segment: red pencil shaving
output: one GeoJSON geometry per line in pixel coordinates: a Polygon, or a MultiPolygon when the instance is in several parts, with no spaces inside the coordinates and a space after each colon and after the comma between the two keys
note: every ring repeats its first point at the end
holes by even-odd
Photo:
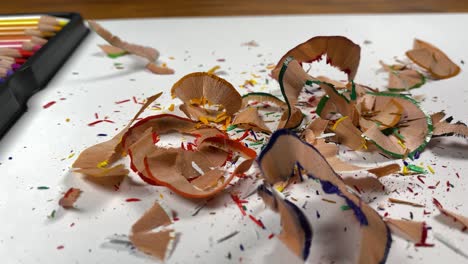
{"type": "Polygon", "coordinates": [[[70,188],[59,201],[59,205],[63,207],[64,208],[72,208],[74,204],[77,200],[81,194],[82,191],[80,189],[76,188],[70,188]]]}

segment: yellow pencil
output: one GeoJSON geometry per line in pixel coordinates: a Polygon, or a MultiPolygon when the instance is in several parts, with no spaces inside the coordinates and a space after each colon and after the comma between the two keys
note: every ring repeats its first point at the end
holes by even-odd
{"type": "Polygon", "coordinates": [[[45,24],[57,26],[62,26],[66,25],[69,21],[68,19],[52,17],[53,16],[6,16],[4,17],[0,17],[0,26],[4,26],[29,25],[45,24]]]}

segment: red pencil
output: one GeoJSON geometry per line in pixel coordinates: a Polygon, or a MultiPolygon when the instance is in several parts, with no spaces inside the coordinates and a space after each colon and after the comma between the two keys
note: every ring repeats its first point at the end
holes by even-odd
{"type": "Polygon", "coordinates": [[[0,61],[6,61],[13,62],[19,64],[24,64],[27,60],[23,58],[14,58],[7,56],[0,56],[0,61]]]}
{"type": "Polygon", "coordinates": [[[0,48],[0,55],[12,57],[17,58],[24,58],[30,57],[35,53],[33,52],[20,49],[2,48],[0,48]]]}
{"type": "Polygon", "coordinates": [[[24,50],[31,51],[35,51],[39,50],[42,46],[42,45],[35,44],[31,42],[24,42],[21,46],[22,49],[24,50]]]}

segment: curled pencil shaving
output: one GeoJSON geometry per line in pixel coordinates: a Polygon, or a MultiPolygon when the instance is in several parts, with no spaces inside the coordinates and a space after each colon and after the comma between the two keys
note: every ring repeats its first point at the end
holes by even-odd
{"type": "Polygon", "coordinates": [[[163,261],[165,260],[169,245],[173,238],[171,235],[172,230],[162,230],[153,232],[154,229],[161,227],[166,227],[172,223],[169,217],[164,210],[158,203],[156,203],[138,220],[136,221],[132,227],[132,232],[129,238],[133,245],[139,250],[163,261]]]}
{"type": "Polygon", "coordinates": [[[128,150],[131,162],[131,167],[142,179],[151,184],[162,185],[167,187],[182,196],[188,198],[204,198],[213,196],[225,189],[232,179],[236,176],[243,173],[250,168],[251,162],[247,161],[240,163],[230,175],[226,175],[226,171],[220,167],[227,161],[229,152],[240,153],[247,150],[249,159],[255,158],[255,153],[251,154],[251,150],[242,145],[240,147],[220,131],[214,128],[198,128],[197,122],[173,115],[163,114],[164,115],[151,116],[141,120],[131,127],[123,140],[123,144],[128,150]],[[163,148],[156,145],[158,136],[175,131],[196,137],[195,148],[191,150],[187,150],[180,148],[163,148]],[[219,140],[220,145],[216,144],[219,140]]]}
{"type": "Polygon", "coordinates": [[[268,133],[271,133],[271,131],[266,125],[262,118],[260,116],[258,112],[257,108],[252,107],[248,107],[243,110],[236,115],[232,123],[232,125],[238,125],[242,127],[249,128],[250,128],[268,133]]]}
{"type": "Polygon", "coordinates": [[[160,97],[162,93],[160,93],[148,98],[145,103],[127,125],[127,126],[111,139],[107,141],[97,144],[88,148],[81,152],[79,156],[72,166],[75,170],[77,172],[95,177],[118,176],[128,175],[128,171],[122,164],[111,166],[119,159],[120,159],[123,153],[122,142],[122,138],[127,132],[131,125],[139,116],[143,112],[145,108],[152,104],[156,99],[160,97]]]}
{"type": "Polygon", "coordinates": [[[146,65],[146,69],[147,69],[153,73],[163,75],[167,75],[174,74],[175,72],[173,69],[166,66],[162,66],[155,64],[157,63],[150,62],[146,65]]]}
{"type": "Polygon", "coordinates": [[[288,51],[279,61],[276,66],[272,71],[272,75],[276,78],[278,77],[280,70],[287,57],[292,57],[299,62],[311,63],[321,59],[325,53],[327,56],[327,62],[333,66],[337,67],[348,75],[348,80],[354,79],[359,65],[360,57],[360,47],[347,38],[340,36],[317,36],[319,37],[314,37],[288,51]]]}
{"type": "Polygon", "coordinates": [[[439,49],[433,45],[427,42],[415,38],[413,45],[413,49],[406,52],[406,55],[415,63],[429,72],[433,78],[438,79],[443,79],[450,78],[456,76],[460,72],[460,68],[448,58],[448,56],[439,49]]]}
{"type": "Polygon", "coordinates": [[[153,48],[127,42],[122,40],[117,36],[114,35],[109,31],[96,22],[91,20],[88,21],[88,22],[92,29],[105,40],[110,44],[115,47],[120,48],[132,54],[143,57],[147,59],[151,62],[155,62],[159,56],[159,52],[153,48]]]}
{"type": "MultiPolygon", "coordinates": [[[[337,145],[334,143],[327,143],[323,138],[318,138],[328,127],[329,121],[321,118],[317,118],[312,122],[308,126],[303,133],[304,140],[315,147],[323,156],[334,170],[340,172],[353,171],[366,170],[370,173],[374,174],[378,178],[389,175],[396,172],[400,171],[400,165],[394,163],[386,165],[368,168],[354,165],[349,163],[342,160],[338,157],[339,150],[337,145]]],[[[361,137],[358,141],[361,142],[361,137]]]]}
{"type": "Polygon", "coordinates": [[[383,69],[387,71],[389,75],[388,89],[392,91],[404,91],[421,87],[425,82],[425,76],[417,71],[416,70],[407,68],[405,65],[388,65],[380,61],[381,66],[382,65],[383,69]]]}
{"type": "Polygon", "coordinates": [[[106,55],[111,56],[118,56],[123,55],[127,53],[128,52],[122,49],[111,45],[105,44],[102,45],[98,45],[100,48],[106,55]]]}
{"type": "Polygon", "coordinates": [[[445,113],[443,112],[434,113],[431,117],[434,127],[433,137],[450,136],[460,136],[466,138],[468,137],[468,129],[467,125],[459,121],[455,123],[451,123],[453,119],[454,118],[450,117],[444,119],[445,115],[445,113]]]}
{"type": "Polygon", "coordinates": [[[172,86],[171,93],[172,97],[181,99],[184,103],[183,107],[181,107],[189,118],[196,120],[202,120],[218,122],[223,122],[230,118],[241,108],[242,102],[242,98],[235,88],[227,81],[215,75],[204,72],[197,72],[186,75],[172,86]]]}
{"type": "Polygon", "coordinates": [[[258,193],[266,205],[272,210],[280,214],[282,230],[278,237],[290,250],[305,261],[308,258],[312,241],[312,228],[306,217],[296,205],[280,197],[275,193],[267,189],[265,185],[263,185],[258,188],[258,193]]]}
{"type": "Polygon", "coordinates": [[[385,218],[384,220],[388,225],[392,231],[393,232],[399,234],[403,236],[407,239],[415,243],[425,243],[425,241],[423,241],[423,234],[425,226],[425,222],[421,222],[405,220],[401,220],[389,218],[385,218]]]}
{"type": "Polygon", "coordinates": [[[320,153],[312,146],[302,141],[294,134],[288,130],[279,130],[274,132],[269,142],[260,155],[258,159],[258,163],[265,181],[270,184],[275,184],[276,182],[287,181],[292,175],[293,168],[297,166],[311,178],[319,180],[324,191],[329,194],[335,194],[344,198],[353,211],[356,218],[360,224],[362,233],[361,242],[361,250],[358,261],[360,263],[376,263],[385,262],[391,242],[391,236],[386,225],[375,211],[366,204],[361,201],[357,196],[349,191],[348,188],[341,178],[333,170],[320,153]]]}
{"type": "Polygon", "coordinates": [[[461,231],[463,232],[467,230],[468,228],[468,217],[455,213],[444,208],[440,202],[437,199],[433,198],[433,202],[442,214],[450,218],[455,222],[461,223],[462,227],[461,231]]]}
{"type": "Polygon", "coordinates": [[[80,196],[82,191],[80,189],[76,188],[69,188],[67,191],[59,201],[59,205],[66,209],[69,208],[73,208],[74,204],[78,199],[80,196]]]}

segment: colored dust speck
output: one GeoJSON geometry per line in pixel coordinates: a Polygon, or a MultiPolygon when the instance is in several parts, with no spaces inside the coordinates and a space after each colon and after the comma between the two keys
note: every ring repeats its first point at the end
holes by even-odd
{"type": "Polygon", "coordinates": [[[48,218],[51,219],[55,218],[56,210],[53,210],[49,216],[48,214],[48,218]]]}
{"type": "Polygon", "coordinates": [[[137,198],[128,198],[124,201],[129,202],[138,202],[142,200],[138,198],[137,198]]]}
{"type": "Polygon", "coordinates": [[[99,137],[105,137],[108,135],[104,133],[100,133],[96,135],[99,137]]]}
{"type": "Polygon", "coordinates": [[[46,186],[38,186],[37,189],[40,190],[47,190],[50,188],[46,186]]]}
{"type": "Polygon", "coordinates": [[[58,247],[57,245],[57,250],[61,250],[65,248],[64,247],[63,245],[59,245],[58,247]]]}
{"type": "Polygon", "coordinates": [[[56,101],[53,101],[49,102],[43,105],[43,108],[46,109],[50,107],[56,103],[56,101]]]}

